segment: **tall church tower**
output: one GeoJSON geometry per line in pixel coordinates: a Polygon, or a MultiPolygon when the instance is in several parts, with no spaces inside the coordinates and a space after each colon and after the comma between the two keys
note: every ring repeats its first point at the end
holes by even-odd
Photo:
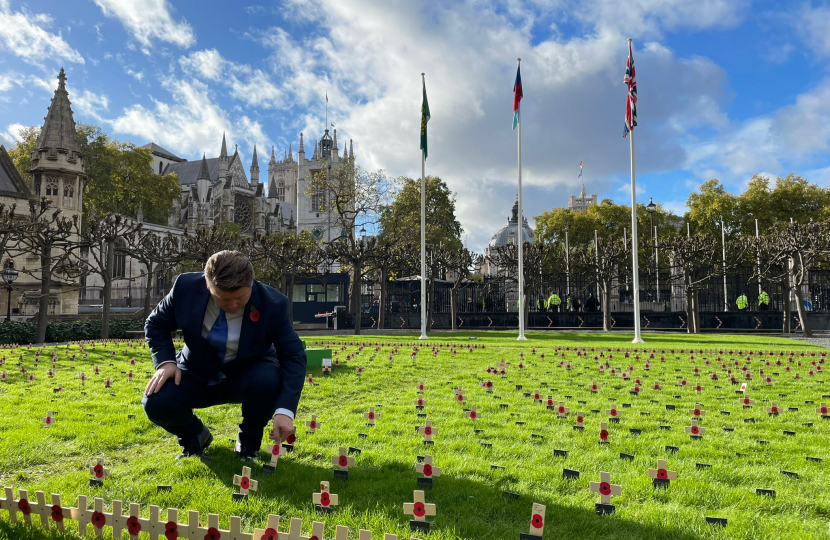
{"type": "Polygon", "coordinates": [[[58,75],[59,83],[47,112],[36,147],[32,152],[30,172],[33,176],[33,193],[37,198],[46,197],[52,201],[52,207],[63,210],[68,217],[75,214],[81,215],[82,209],[83,184],[86,177],[84,158],[80,152],[76,127],[66,87],[66,77],[63,67],[58,75]]]}

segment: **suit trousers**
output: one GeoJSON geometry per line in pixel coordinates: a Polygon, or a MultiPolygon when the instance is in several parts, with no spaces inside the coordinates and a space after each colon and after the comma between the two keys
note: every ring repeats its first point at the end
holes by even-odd
{"type": "Polygon", "coordinates": [[[204,428],[202,421],[194,414],[193,410],[224,404],[241,404],[242,421],[239,425],[238,436],[239,443],[248,450],[258,450],[261,446],[263,430],[274,415],[281,386],[280,366],[270,360],[259,360],[242,369],[235,370],[218,384],[210,386],[183,371],[179,386],[171,377],[157,393],[143,397],[142,404],[149,420],[177,437],[179,444],[186,448],[204,428]]]}

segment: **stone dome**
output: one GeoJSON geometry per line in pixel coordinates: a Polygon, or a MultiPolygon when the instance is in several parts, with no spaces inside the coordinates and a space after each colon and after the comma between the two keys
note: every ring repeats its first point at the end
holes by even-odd
{"type": "MultiPolygon", "coordinates": [[[[508,220],[508,224],[494,235],[491,239],[488,245],[490,249],[516,242],[518,241],[518,200],[513,205],[511,216],[508,220]]],[[[522,233],[524,242],[534,243],[534,238],[533,230],[528,224],[526,218],[522,218],[522,224],[523,228],[522,233]]]]}

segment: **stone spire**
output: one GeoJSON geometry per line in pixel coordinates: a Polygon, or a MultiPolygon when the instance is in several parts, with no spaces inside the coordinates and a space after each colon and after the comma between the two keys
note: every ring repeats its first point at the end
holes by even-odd
{"type": "Polygon", "coordinates": [[[200,170],[197,177],[197,180],[201,179],[205,179],[210,180],[209,172],[206,160],[206,156],[203,152],[203,158],[201,164],[200,170]]]}
{"type": "Polygon", "coordinates": [[[352,159],[354,158],[353,147],[353,140],[350,139],[349,148],[349,158],[352,159]]]}
{"type": "Polygon", "coordinates": [[[259,182],[259,175],[260,171],[258,163],[258,159],[257,155],[256,144],[254,146],[251,166],[250,169],[250,182],[252,186],[256,186],[259,182]]]}
{"type": "Polygon", "coordinates": [[[290,141],[289,145],[288,156],[288,162],[293,162],[293,155],[292,144],[290,141]]]}
{"type": "Polygon", "coordinates": [[[272,145],[272,151],[270,160],[269,165],[272,164],[276,163],[275,154],[275,147],[276,146],[272,145]]]}
{"type": "Polygon", "coordinates": [[[47,112],[35,152],[48,154],[53,159],[58,153],[66,154],[68,162],[76,163],[80,154],[77,132],[70,101],[66,87],[66,77],[65,72],[62,67],[57,77],[59,82],[47,112]]]}
{"type": "Polygon", "coordinates": [[[298,154],[298,158],[299,158],[301,162],[304,157],[305,153],[304,148],[303,138],[303,134],[301,131],[300,136],[300,140],[298,154]]]}
{"type": "Polygon", "coordinates": [[[229,159],[227,151],[227,146],[226,141],[225,134],[223,131],[223,135],[219,160],[219,170],[218,179],[224,181],[228,175],[229,165],[229,159]]]}
{"type": "Polygon", "coordinates": [[[337,134],[336,127],[333,131],[332,150],[333,155],[337,155],[339,151],[337,140],[337,134]]]}

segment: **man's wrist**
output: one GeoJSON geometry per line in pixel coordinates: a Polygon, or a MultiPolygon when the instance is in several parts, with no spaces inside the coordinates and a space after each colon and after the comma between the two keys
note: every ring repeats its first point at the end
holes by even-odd
{"type": "Polygon", "coordinates": [[[287,409],[283,408],[279,408],[275,411],[274,416],[281,415],[287,416],[287,417],[293,421],[295,417],[295,414],[291,411],[287,409]]]}

